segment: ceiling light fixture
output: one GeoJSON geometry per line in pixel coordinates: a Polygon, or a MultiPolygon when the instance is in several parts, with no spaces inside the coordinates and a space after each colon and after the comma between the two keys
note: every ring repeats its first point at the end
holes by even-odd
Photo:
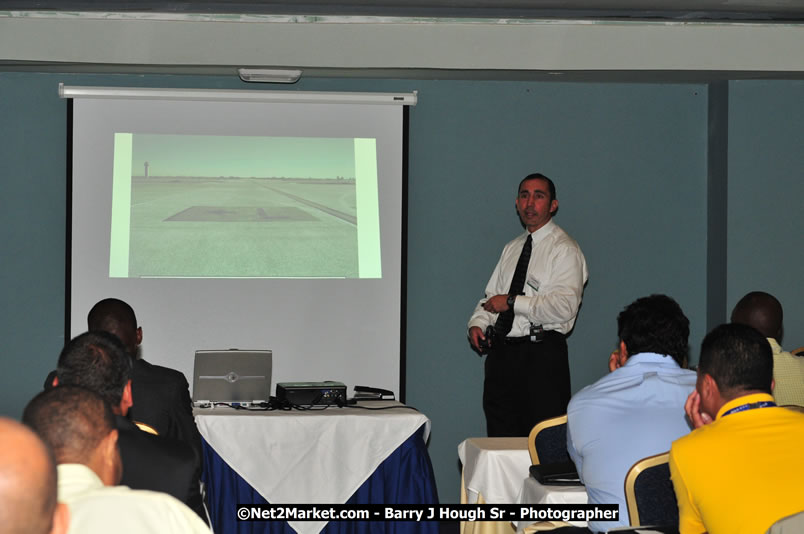
{"type": "Polygon", "coordinates": [[[299,69],[257,69],[239,68],[238,73],[241,80],[245,82],[266,83],[294,83],[298,81],[303,71],[299,69]]]}

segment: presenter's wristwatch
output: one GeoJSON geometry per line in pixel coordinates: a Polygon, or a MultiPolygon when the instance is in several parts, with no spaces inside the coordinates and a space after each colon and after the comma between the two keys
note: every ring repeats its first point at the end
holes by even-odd
{"type": "Polygon", "coordinates": [[[511,310],[513,310],[515,301],[516,299],[516,295],[509,295],[507,298],[506,302],[508,306],[511,310]]]}

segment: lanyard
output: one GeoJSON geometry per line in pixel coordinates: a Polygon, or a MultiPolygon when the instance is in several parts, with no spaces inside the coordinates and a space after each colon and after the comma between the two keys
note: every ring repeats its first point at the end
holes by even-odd
{"type": "Polygon", "coordinates": [[[759,401],[759,402],[744,404],[731,409],[725,412],[721,417],[724,417],[731,414],[749,410],[770,407],[775,407],[776,403],[772,401],[759,401]]]}

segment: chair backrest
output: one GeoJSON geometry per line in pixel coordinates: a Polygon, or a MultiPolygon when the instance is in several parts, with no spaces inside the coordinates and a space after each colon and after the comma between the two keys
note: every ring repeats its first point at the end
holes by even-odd
{"type": "Polygon", "coordinates": [[[535,425],[529,434],[528,445],[532,464],[546,464],[570,461],[569,455],[567,451],[566,428],[567,420],[567,414],[542,421],[535,425]]]}
{"type": "Polygon", "coordinates": [[[804,346],[802,346],[798,348],[791,351],[791,354],[796,355],[800,355],[804,354],[804,346]]]}
{"type": "Polygon", "coordinates": [[[779,520],[772,525],[766,534],[797,534],[804,531],[804,511],[790,516],[789,516],[779,520]]]}
{"type": "Polygon", "coordinates": [[[669,469],[669,452],[659,454],[645,458],[635,463],[627,473],[625,481],[625,492],[630,526],[656,525],[677,526],[679,521],[677,503],[669,469]]]}

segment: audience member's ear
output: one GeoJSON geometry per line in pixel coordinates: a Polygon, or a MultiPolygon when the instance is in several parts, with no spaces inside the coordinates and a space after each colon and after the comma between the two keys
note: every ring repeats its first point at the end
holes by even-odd
{"type": "Polygon", "coordinates": [[[131,380],[129,380],[125,385],[121,399],[120,407],[121,415],[126,415],[128,411],[133,405],[133,395],[132,391],[131,380]]]}
{"type": "Polygon", "coordinates": [[[713,377],[709,374],[705,372],[703,379],[703,385],[704,389],[709,397],[710,397],[716,393],[720,393],[716,382],[713,377]]]}
{"type": "Polygon", "coordinates": [[[701,399],[701,412],[706,414],[712,419],[714,419],[718,411],[723,404],[719,389],[716,382],[712,376],[708,374],[703,374],[701,381],[700,395],[701,399]]]}
{"type": "Polygon", "coordinates": [[[707,399],[711,397],[711,388],[713,381],[711,375],[705,373],[701,373],[699,369],[699,379],[700,387],[697,388],[702,400],[707,399]]]}
{"type": "Polygon", "coordinates": [[[52,383],[52,387],[57,387],[59,383],[58,376],[54,376],[52,383]]]}
{"type": "Polygon", "coordinates": [[[138,327],[136,331],[136,345],[139,346],[142,342],[142,328],[140,327],[138,327]]]}
{"type": "Polygon", "coordinates": [[[53,522],[50,534],[66,534],[69,528],[69,523],[70,515],[69,508],[65,503],[58,502],[54,513],[53,522]]]}

